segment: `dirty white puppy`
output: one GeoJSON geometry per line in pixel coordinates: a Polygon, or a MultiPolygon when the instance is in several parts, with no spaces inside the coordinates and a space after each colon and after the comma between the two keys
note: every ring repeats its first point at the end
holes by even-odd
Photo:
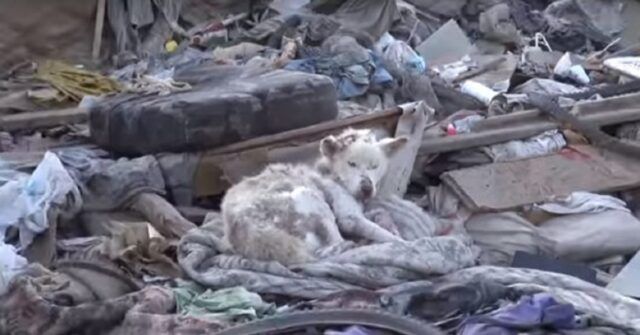
{"type": "Polygon", "coordinates": [[[283,264],[293,264],[306,262],[315,259],[320,250],[344,242],[342,233],[378,242],[396,241],[400,238],[366,218],[363,213],[363,203],[375,195],[377,186],[386,173],[389,157],[408,142],[406,137],[385,139],[378,141],[370,130],[357,130],[349,129],[337,136],[328,136],[320,142],[321,157],[315,166],[282,164],[272,164],[257,176],[246,178],[228,190],[222,204],[222,213],[225,226],[225,235],[233,251],[237,254],[253,259],[278,261],[283,264]]]}

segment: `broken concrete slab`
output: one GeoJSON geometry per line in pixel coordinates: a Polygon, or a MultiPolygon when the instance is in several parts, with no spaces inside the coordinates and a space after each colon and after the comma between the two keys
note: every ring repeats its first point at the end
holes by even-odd
{"type": "Polygon", "coordinates": [[[629,47],[640,43],[640,20],[637,18],[640,17],[640,2],[636,0],[623,0],[624,8],[622,12],[622,16],[624,23],[624,29],[621,34],[622,39],[620,43],[622,47],[629,47]]]}
{"type": "Polygon", "coordinates": [[[500,62],[494,67],[487,71],[471,78],[473,81],[481,83],[498,92],[505,93],[510,87],[512,77],[518,64],[518,57],[514,55],[475,55],[471,58],[479,63],[479,67],[493,62],[497,62],[497,59],[504,59],[504,61],[500,62]]]}
{"type": "Polygon", "coordinates": [[[637,166],[635,170],[631,165],[640,166],[640,161],[622,157],[612,153],[607,153],[590,146],[575,146],[553,155],[520,161],[496,163],[447,172],[442,175],[443,182],[456,193],[467,207],[474,211],[499,211],[516,208],[520,206],[547,201],[553,196],[567,195],[575,191],[606,192],[632,188],[640,185],[640,176],[637,166]]]}
{"type": "Polygon", "coordinates": [[[446,64],[457,61],[464,56],[473,52],[474,48],[464,31],[460,27],[455,20],[451,19],[441,27],[426,40],[415,49],[424,59],[429,66],[437,66],[446,64]]]}

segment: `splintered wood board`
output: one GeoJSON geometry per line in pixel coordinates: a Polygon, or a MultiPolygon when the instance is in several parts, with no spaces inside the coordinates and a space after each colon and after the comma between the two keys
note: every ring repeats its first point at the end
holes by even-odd
{"type": "Polygon", "coordinates": [[[552,196],[564,196],[576,191],[605,192],[622,190],[640,185],[639,161],[610,154],[589,146],[576,146],[568,148],[557,154],[519,161],[495,163],[447,172],[442,175],[443,182],[456,193],[467,207],[474,211],[500,211],[515,208],[524,205],[548,201],[552,196]]]}

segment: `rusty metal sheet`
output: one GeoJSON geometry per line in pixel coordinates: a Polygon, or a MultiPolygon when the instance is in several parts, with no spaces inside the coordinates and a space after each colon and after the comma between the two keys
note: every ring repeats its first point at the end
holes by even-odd
{"type": "Polygon", "coordinates": [[[640,174],[631,167],[639,164],[630,164],[629,159],[608,155],[599,149],[588,146],[575,146],[564,150],[557,154],[526,160],[496,163],[447,172],[442,177],[444,183],[454,191],[468,208],[475,211],[499,211],[548,200],[553,196],[567,195],[575,191],[607,192],[630,188],[640,185],[640,174]]]}

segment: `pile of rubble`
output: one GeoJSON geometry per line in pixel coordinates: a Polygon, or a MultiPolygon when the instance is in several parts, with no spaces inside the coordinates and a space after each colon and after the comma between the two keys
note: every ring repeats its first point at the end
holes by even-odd
{"type": "MultiPolygon", "coordinates": [[[[303,334],[640,334],[640,148],[640,36],[634,20],[640,9],[635,0],[450,0],[277,0],[271,1],[97,0],[95,6],[78,6],[76,14],[91,10],[92,50],[46,51],[73,28],[50,29],[40,50],[35,36],[21,48],[6,50],[0,80],[0,334],[303,334]],[[401,137],[404,145],[392,154],[385,177],[368,191],[372,199],[332,199],[325,219],[339,228],[340,242],[294,264],[279,262],[267,254],[251,257],[239,251],[238,242],[254,240],[236,236],[232,244],[221,207],[227,190],[275,163],[310,165],[358,138],[325,147],[353,129],[370,129],[366,145],[401,137]],[[394,238],[377,240],[345,231],[344,217],[377,225],[394,238]],[[352,200],[359,212],[337,213],[352,200]]],[[[47,4],[43,10],[62,10],[71,19],[73,6],[47,4]]],[[[7,7],[4,29],[17,20],[7,7]]],[[[274,216],[266,205],[261,227],[274,216]]],[[[269,189],[275,194],[292,185],[269,189]]],[[[307,246],[319,242],[305,236],[307,246]]],[[[15,14],[28,12],[17,4],[15,14]]]]}

